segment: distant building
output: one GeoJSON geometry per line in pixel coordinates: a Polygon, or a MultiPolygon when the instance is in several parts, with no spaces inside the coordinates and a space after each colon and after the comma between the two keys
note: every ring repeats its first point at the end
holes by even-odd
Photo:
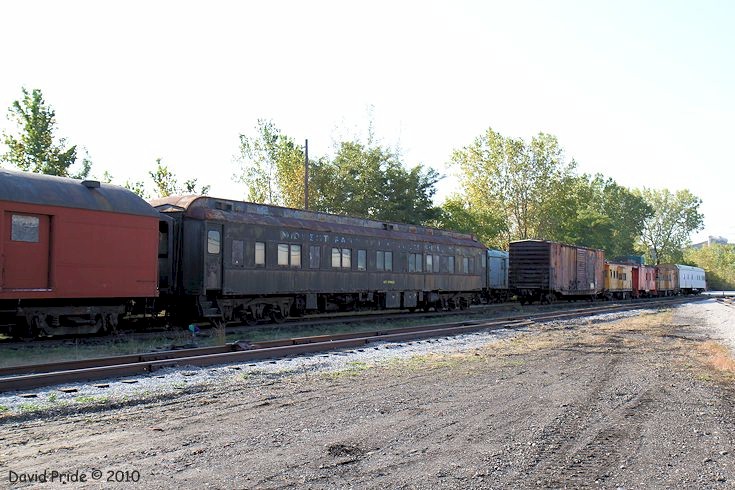
{"type": "Polygon", "coordinates": [[[728,244],[728,239],[723,237],[713,236],[709,236],[707,241],[691,245],[692,248],[698,249],[715,244],[721,244],[725,245],[728,244]]]}

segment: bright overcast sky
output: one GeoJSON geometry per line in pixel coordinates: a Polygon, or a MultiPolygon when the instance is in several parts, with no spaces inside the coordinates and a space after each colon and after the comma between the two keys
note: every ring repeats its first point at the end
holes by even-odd
{"type": "MultiPolygon", "coordinates": [[[[7,0],[0,3],[0,45],[2,49],[0,111],[22,96],[20,87],[39,88],[57,113],[58,135],[87,148],[94,163],[93,174],[99,177],[107,170],[119,181],[144,180],[159,156],[183,180],[194,177],[212,186],[211,194],[242,200],[245,191],[232,180],[239,133],[251,134],[258,118],[272,119],[283,132],[300,142],[308,137],[311,156],[329,152],[335,139],[365,135],[370,112],[381,143],[402,148],[407,165],[424,164],[445,173],[452,150],[466,145],[490,126],[504,135],[529,139],[540,131],[554,134],[582,172],[600,172],[629,187],[688,188],[703,200],[706,229],[692,238],[696,241],[718,234],[735,243],[735,221],[733,217],[735,82],[735,1],[695,1],[376,1],[100,2],[7,0]]],[[[456,180],[448,177],[438,184],[440,198],[457,190],[456,180]]],[[[8,121],[0,117],[0,127],[8,128],[8,121]]]]}

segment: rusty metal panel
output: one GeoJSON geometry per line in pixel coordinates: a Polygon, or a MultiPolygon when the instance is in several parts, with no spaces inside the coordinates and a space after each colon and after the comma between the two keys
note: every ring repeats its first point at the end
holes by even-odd
{"type": "Polygon", "coordinates": [[[597,294],[603,286],[604,251],[540,240],[522,240],[509,243],[509,286],[515,290],[534,290],[555,292],[561,295],[590,295],[597,294]]]}

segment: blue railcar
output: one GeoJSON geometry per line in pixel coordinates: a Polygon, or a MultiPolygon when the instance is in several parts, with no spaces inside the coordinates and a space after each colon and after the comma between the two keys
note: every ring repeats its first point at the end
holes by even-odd
{"type": "Polygon", "coordinates": [[[504,251],[488,249],[486,253],[487,257],[486,280],[486,287],[485,296],[488,302],[500,302],[509,300],[508,277],[509,252],[504,251]]]}

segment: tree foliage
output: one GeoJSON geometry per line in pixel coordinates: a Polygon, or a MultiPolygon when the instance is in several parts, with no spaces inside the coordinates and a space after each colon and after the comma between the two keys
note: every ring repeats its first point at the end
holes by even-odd
{"type": "MultiPolygon", "coordinates": [[[[338,142],[334,157],[322,156],[310,159],[309,209],[372,219],[420,224],[435,219],[439,211],[433,207],[432,199],[439,176],[437,172],[419,165],[406,170],[397,152],[376,144],[369,138],[367,145],[355,140],[338,142]]],[[[304,151],[288,136],[283,134],[271,121],[259,120],[254,136],[240,135],[239,169],[236,177],[246,185],[248,199],[255,202],[301,208],[304,202],[304,151]]]]}
{"type": "MultiPolygon", "coordinates": [[[[179,185],[178,180],[174,172],[161,162],[161,157],[156,160],[156,168],[148,173],[153,181],[157,195],[163,197],[180,194],[200,194],[205,195],[209,193],[210,185],[203,186],[197,190],[197,178],[186,180],[183,185],[179,185]]],[[[129,180],[125,186],[134,192],[141,186],[139,182],[131,184],[129,180]]]]}
{"type": "Polygon", "coordinates": [[[642,197],[624,187],[617,184],[613,179],[598,174],[594,176],[583,175],[576,178],[574,184],[568,188],[566,195],[562,202],[569,206],[566,220],[560,225],[561,233],[556,237],[561,241],[605,250],[607,257],[617,257],[634,253],[645,220],[653,214],[653,210],[642,197]]]}
{"type": "Polygon", "coordinates": [[[703,229],[704,217],[699,211],[699,206],[702,201],[688,190],[680,190],[673,193],[666,189],[659,190],[647,188],[635,191],[653,210],[653,214],[644,221],[640,244],[642,251],[652,263],[677,263],[683,261],[683,247],[689,243],[691,233],[703,229]]]}
{"type": "Polygon", "coordinates": [[[3,132],[3,141],[8,148],[7,152],[0,156],[0,160],[25,171],[74,178],[86,178],[90,171],[92,164],[86,152],[79,162],[81,167],[78,172],[72,172],[71,168],[79,159],[76,145],[67,146],[66,138],[55,139],[56,121],[54,109],[46,103],[40,90],[36,88],[30,92],[22,88],[23,98],[12,103],[8,111],[8,118],[16,127],[16,132],[3,132]]]}
{"type": "Polygon", "coordinates": [[[304,151],[294,140],[280,131],[271,120],[258,119],[255,136],[240,135],[239,172],[235,175],[246,187],[248,200],[259,203],[279,205],[296,208],[304,207],[304,151]]]}
{"type": "Polygon", "coordinates": [[[735,290],[735,244],[714,244],[697,249],[691,247],[684,250],[684,261],[689,264],[697,266],[705,269],[707,276],[707,284],[709,289],[720,290],[735,290]]]}
{"type": "Polygon", "coordinates": [[[402,165],[398,153],[377,145],[365,145],[356,141],[341,142],[334,159],[321,158],[312,165],[310,195],[312,196],[310,209],[378,220],[422,224],[429,222],[438,216],[438,210],[433,207],[432,199],[439,176],[433,169],[425,169],[420,165],[407,169],[402,165]]]}
{"type": "MultiPolygon", "coordinates": [[[[555,136],[542,133],[536,136],[528,143],[521,139],[507,138],[489,128],[484,134],[477,138],[468,146],[452,153],[452,162],[460,171],[460,179],[465,198],[476,213],[501,216],[506,225],[500,228],[505,242],[518,239],[535,238],[554,239],[559,232],[561,224],[565,222],[567,206],[560,205],[566,196],[569,185],[573,183],[575,162],[566,163],[561,149],[555,136]]],[[[483,234],[489,235],[493,230],[484,230],[483,234]]]]}
{"type": "Polygon", "coordinates": [[[441,207],[439,217],[431,224],[439,228],[467,233],[476,235],[480,241],[491,248],[500,249],[506,249],[508,244],[504,237],[507,236],[507,226],[503,215],[495,208],[484,206],[477,208],[462,195],[457,194],[447,197],[441,207]]]}

